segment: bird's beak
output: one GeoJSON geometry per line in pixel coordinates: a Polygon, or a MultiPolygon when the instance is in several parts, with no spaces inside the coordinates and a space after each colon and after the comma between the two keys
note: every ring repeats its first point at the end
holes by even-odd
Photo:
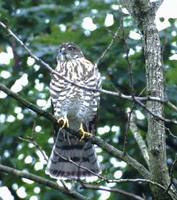
{"type": "Polygon", "coordinates": [[[63,48],[59,50],[58,55],[58,60],[63,61],[67,60],[66,59],[66,53],[65,48],[63,48]]]}
{"type": "Polygon", "coordinates": [[[62,55],[66,55],[66,49],[63,47],[60,51],[60,52],[62,55]]]}

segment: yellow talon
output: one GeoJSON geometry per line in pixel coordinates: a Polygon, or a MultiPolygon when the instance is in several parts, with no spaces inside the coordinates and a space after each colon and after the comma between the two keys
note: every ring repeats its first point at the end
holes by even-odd
{"type": "Polygon", "coordinates": [[[88,132],[84,131],[83,124],[81,123],[79,131],[81,135],[80,141],[82,141],[84,138],[89,137],[87,138],[92,137],[92,134],[88,132]]]}
{"type": "Polygon", "coordinates": [[[60,124],[59,125],[61,124],[61,129],[65,128],[66,126],[68,129],[69,125],[69,122],[67,118],[66,117],[62,117],[60,118],[56,121],[60,124]]]}

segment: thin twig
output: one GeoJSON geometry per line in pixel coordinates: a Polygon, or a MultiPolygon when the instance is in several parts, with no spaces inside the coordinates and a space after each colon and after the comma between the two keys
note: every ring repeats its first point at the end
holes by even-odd
{"type": "Polygon", "coordinates": [[[166,106],[168,106],[173,109],[173,110],[177,112],[177,106],[172,103],[169,101],[165,103],[168,105],[166,106]]]}
{"type": "Polygon", "coordinates": [[[155,185],[165,191],[166,189],[164,186],[158,183],[148,179],[144,179],[138,178],[136,179],[115,179],[109,180],[109,183],[125,183],[129,182],[134,183],[140,183],[138,184],[143,183],[149,183],[153,185],[155,185]]]}
{"type": "Polygon", "coordinates": [[[149,157],[147,147],[140,133],[136,124],[135,117],[135,113],[133,113],[131,114],[130,123],[130,129],[138,145],[144,159],[148,167],[149,167],[149,157]]]}
{"type": "Polygon", "coordinates": [[[129,48],[126,40],[124,26],[123,21],[123,17],[122,13],[124,12],[121,12],[121,22],[122,26],[121,24],[122,33],[122,37],[124,42],[125,56],[128,66],[129,81],[129,85],[131,89],[132,98],[133,98],[134,100],[135,92],[133,81],[133,77],[132,64],[129,57],[129,49],[131,48],[129,48]]]}
{"type": "Polygon", "coordinates": [[[173,134],[169,128],[165,127],[165,130],[167,130],[169,136],[170,136],[177,140],[177,136],[173,134]]]}
{"type": "MultiPolygon", "coordinates": [[[[134,99],[135,93],[133,82],[133,76],[132,67],[129,57],[129,50],[127,42],[125,37],[125,33],[124,29],[123,20],[122,11],[121,13],[121,20],[122,28],[121,26],[122,30],[122,34],[124,42],[124,46],[126,54],[126,59],[128,66],[129,83],[129,85],[131,89],[132,98],[134,99]]],[[[127,140],[128,131],[130,126],[130,122],[131,116],[132,113],[134,108],[134,103],[133,105],[130,112],[128,114],[128,119],[126,127],[126,131],[124,136],[124,140],[123,151],[125,154],[125,151],[127,140]]]]}
{"type": "Polygon", "coordinates": [[[154,113],[147,108],[145,104],[144,104],[136,98],[134,98],[134,101],[143,108],[150,114],[154,117],[159,120],[161,120],[167,123],[171,123],[177,125],[177,120],[172,119],[168,119],[158,115],[154,113]]]}
{"type": "Polygon", "coordinates": [[[61,183],[66,190],[69,191],[69,189],[66,184],[64,180],[60,180],[61,183]]]}
{"type": "Polygon", "coordinates": [[[97,191],[99,190],[106,191],[113,193],[112,192],[121,194],[125,196],[130,197],[137,200],[143,200],[145,199],[141,197],[132,193],[130,193],[121,189],[115,188],[111,188],[104,186],[100,186],[91,184],[87,184],[83,183],[82,184],[81,188],[86,189],[98,190],[97,191]]]}
{"type": "Polygon", "coordinates": [[[128,116],[127,125],[126,123],[126,128],[124,136],[123,150],[123,151],[125,155],[126,149],[127,139],[129,127],[130,127],[130,121],[132,113],[134,108],[134,103],[130,111],[127,116],[128,116]]]}
{"type": "Polygon", "coordinates": [[[40,146],[35,140],[33,137],[25,137],[27,138],[22,137],[18,137],[19,139],[26,142],[31,143],[40,151],[46,161],[48,161],[48,158],[44,152],[42,148],[41,146],[40,148],[40,146]]]}
{"type": "Polygon", "coordinates": [[[166,191],[168,194],[168,190],[169,192],[171,185],[172,187],[173,181],[173,175],[175,167],[177,164],[177,153],[175,156],[175,159],[172,164],[169,171],[170,181],[170,183],[166,191]]]}
{"type": "MultiPolygon", "coordinates": [[[[166,188],[162,185],[159,183],[153,181],[149,179],[144,179],[139,178],[135,179],[109,179],[109,182],[107,183],[118,183],[116,184],[123,183],[133,183],[142,184],[142,183],[155,185],[156,186],[161,189],[163,189],[161,190],[165,192],[170,196],[168,197],[172,197],[172,196],[174,193],[174,191],[170,191],[166,192],[166,188]]],[[[86,183],[82,181],[84,184],[89,184],[87,183],[86,183]]]]}
{"type": "Polygon", "coordinates": [[[89,198],[87,198],[79,193],[72,190],[67,190],[64,188],[60,186],[55,182],[36,175],[28,172],[18,170],[14,168],[12,168],[8,166],[0,164],[0,173],[5,172],[5,173],[12,174],[14,176],[22,178],[27,178],[27,179],[35,181],[35,182],[45,186],[49,187],[53,189],[58,190],[66,195],[71,197],[75,199],[85,200],[89,198]]]}
{"type": "Polygon", "coordinates": [[[114,34],[109,44],[106,49],[105,49],[101,55],[97,60],[97,61],[94,63],[98,66],[100,62],[104,57],[108,51],[109,51],[113,44],[115,40],[118,36],[118,34],[120,30],[120,28],[118,28],[118,29],[114,34]]]}

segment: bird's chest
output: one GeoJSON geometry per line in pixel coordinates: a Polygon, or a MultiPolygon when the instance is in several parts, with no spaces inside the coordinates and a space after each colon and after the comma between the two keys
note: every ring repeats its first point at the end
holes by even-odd
{"type": "Polygon", "coordinates": [[[82,117],[86,117],[83,115],[88,115],[89,113],[91,103],[92,99],[92,95],[90,95],[90,102],[87,97],[87,92],[85,90],[75,86],[70,86],[67,91],[66,97],[64,102],[63,100],[63,107],[65,111],[67,111],[68,116],[73,117],[77,117],[75,116],[82,117]]]}

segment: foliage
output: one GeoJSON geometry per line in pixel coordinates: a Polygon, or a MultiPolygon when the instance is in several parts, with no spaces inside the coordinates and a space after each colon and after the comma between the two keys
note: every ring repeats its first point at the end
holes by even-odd
{"type": "MultiPolygon", "coordinates": [[[[47,0],[32,1],[28,0],[24,1],[14,1],[0,1],[0,7],[1,11],[0,18],[13,29],[13,30],[26,44],[30,46],[35,55],[46,61],[50,66],[55,67],[56,63],[55,58],[58,45],[67,41],[72,41],[80,45],[87,57],[92,61],[96,61],[110,42],[116,30],[120,29],[118,36],[115,40],[113,45],[99,64],[99,69],[104,77],[103,88],[111,90],[117,89],[125,94],[131,94],[131,88],[129,82],[129,77],[128,64],[126,58],[126,44],[130,50],[129,58],[132,65],[134,86],[136,95],[145,94],[144,90],[146,85],[145,78],[144,60],[141,45],[141,41],[130,38],[130,31],[138,33],[137,28],[131,18],[125,14],[121,14],[116,0],[103,1],[99,0],[68,1],[56,0],[51,1],[47,0]],[[96,29],[93,32],[82,28],[84,17],[91,17],[96,25],[96,29]],[[107,27],[103,24],[108,13],[114,15],[114,25],[107,27]],[[122,16],[124,21],[124,36],[121,28],[122,24],[122,16]]],[[[44,172],[45,167],[42,163],[40,154],[33,145],[19,139],[19,137],[28,137],[34,134],[37,142],[46,152],[49,156],[51,149],[51,144],[48,139],[52,137],[52,123],[23,107],[16,101],[10,97],[3,98],[2,92],[0,95],[0,162],[21,170],[25,170],[50,179],[44,172]]],[[[0,64],[0,82],[13,89],[15,84],[22,84],[22,88],[18,93],[25,98],[43,108],[49,97],[49,88],[50,76],[49,72],[32,61],[30,63],[29,55],[21,48],[17,42],[1,29],[0,32],[0,52],[8,52],[11,46],[14,57],[6,64],[0,64]],[[24,77],[22,83],[17,81],[24,77]],[[9,76],[4,76],[9,72],[9,76]]],[[[126,111],[133,106],[133,102],[119,98],[102,94],[101,105],[99,111],[98,128],[102,127],[104,131],[100,136],[107,142],[119,149],[123,149],[124,138],[128,121],[126,111]]],[[[170,20],[170,26],[164,30],[160,32],[166,76],[166,92],[167,98],[175,104],[177,104],[177,81],[176,60],[168,59],[176,53],[176,21],[170,20]]],[[[32,183],[28,183],[23,179],[15,179],[5,174],[0,173],[0,184],[7,186],[16,199],[20,199],[18,192],[19,188],[24,187],[27,195],[24,199],[32,199],[35,195],[39,199],[49,200],[60,199],[66,196],[49,188],[32,183]],[[38,187],[40,187],[40,193],[36,192],[38,187]]],[[[114,175],[122,173],[122,178],[137,178],[141,175],[128,165],[117,165],[120,163],[105,152],[100,150],[98,154],[102,165],[103,171],[102,175],[108,176],[114,178],[114,175]]],[[[130,131],[128,131],[126,148],[126,152],[145,165],[144,159],[140,156],[139,149],[130,131]]],[[[151,196],[149,188],[145,184],[137,185],[139,184],[123,184],[113,186],[140,195],[151,196]]],[[[170,136],[167,129],[167,146],[168,164],[171,165],[175,157],[175,151],[177,148],[177,140],[170,136]]],[[[146,112],[140,107],[135,104],[135,110],[140,111],[142,116],[137,114],[137,124],[143,137],[145,138],[147,129],[146,112]]],[[[93,199],[98,199],[102,193],[92,190],[80,190],[76,183],[75,189],[93,199]]],[[[167,107],[165,107],[166,117],[171,118],[176,117],[176,113],[167,107]]],[[[111,193],[108,199],[127,199],[127,197],[111,193]]],[[[166,124],[173,134],[176,132],[177,127],[171,124],[166,124]]],[[[108,184],[103,182],[103,186],[108,184]]]]}

